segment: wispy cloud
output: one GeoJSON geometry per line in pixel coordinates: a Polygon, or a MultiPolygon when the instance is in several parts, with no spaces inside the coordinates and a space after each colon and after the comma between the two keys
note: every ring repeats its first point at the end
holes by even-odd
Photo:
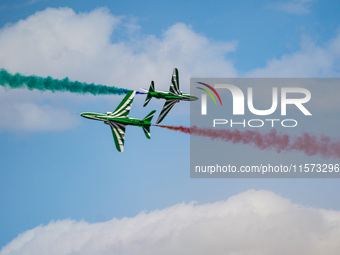
{"type": "Polygon", "coordinates": [[[29,1],[11,3],[6,5],[0,5],[0,10],[7,9],[15,9],[22,8],[33,5],[40,3],[38,2],[46,1],[44,0],[27,0],[29,1]]]}
{"type": "Polygon", "coordinates": [[[294,1],[282,2],[271,4],[270,4],[266,7],[276,10],[286,12],[291,14],[295,14],[300,15],[307,14],[311,12],[310,8],[315,0],[292,0],[294,1]]]}
{"type": "Polygon", "coordinates": [[[43,1],[45,0],[29,0],[21,4],[17,4],[14,6],[19,7],[23,7],[33,5],[43,1]]]}
{"type": "Polygon", "coordinates": [[[29,5],[35,4],[40,2],[43,0],[31,0],[27,2],[29,5]]]}
{"type": "Polygon", "coordinates": [[[251,190],[232,197],[227,200],[209,204],[198,205],[194,203],[184,204],[178,204],[168,208],[140,214],[132,218],[114,219],[107,222],[97,223],[88,223],[84,221],[60,220],[44,226],[39,226],[20,235],[0,251],[0,255],[33,254],[48,254],[52,255],[81,254],[137,254],[142,255],[163,254],[194,255],[217,254],[237,254],[241,255],[254,254],[270,255],[275,254],[285,254],[298,255],[303,254],[316,255],[323,254],[334,255],[338,254],[340,247],[340,212],[306,207],[291,202],[287,199],[268,191],[257,191],[251,190]]]}

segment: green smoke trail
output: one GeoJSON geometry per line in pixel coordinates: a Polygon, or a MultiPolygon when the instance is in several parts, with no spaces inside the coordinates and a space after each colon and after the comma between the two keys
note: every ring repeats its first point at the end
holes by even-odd
{"type": "Polygon", "coordinates": [[[30,90],[36,89],[41,91],[64,92],[68,92],[84,94],[88,93],[95,95],[101,95],[115,94],[117,95],[126,94],[131,90],[111,86],[90,84],[80,82],[76,81],[72,82],[67,77],[62,80],[54,79],[50,77],[45,78],[32,75],[30,76],[25,76],[18,73],[14,75],[10,74],[4,69],[0,69],[0,85],[4,87],[8,87],[12,89],[22,88],[26,88],[30,90]]]}

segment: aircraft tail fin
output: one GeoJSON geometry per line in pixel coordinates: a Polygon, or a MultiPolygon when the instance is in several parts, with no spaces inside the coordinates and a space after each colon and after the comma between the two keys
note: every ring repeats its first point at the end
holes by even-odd
{"type": "Polygon", "coordinates": [[[153,82],[152,80],[149,88],[149,92],[155,92],[155,88],[154,81],[153,82]]]}
{"type": "Polygon", "coordinates": [[[154,110],[152,111],[142,120],[147,121],[151,122],[152,118],[153,118],[156,111],[157,110],[154,110]]]}
{"type": "MultiPolygon", "coordinates": [[[[142,127],[145,134],[148,139],[150,139],[151,136],[150,131],[150,126],[152,125],[150,125],[146,125],[142,127]]],[[[151,124],[151,121],[155,114],[156,110],[154,110],[152,111],[142,120],[150,122],[150,124],[151,124]]]]}
{"type": "Polygon", "coordinates": [[[170,87],[169,91],[177,95],[182,95],[182,93],[179,88],[179,78],[178,69],[176,68],[174,68],[172,77],[170,85],[170,87]]]}
{"type": "Polygon", "coordinates": [[[151,81],[151,82],[147,96],[145,102],[143,106],[144,107],[148,104],[152,97],[150,94],[150,92],[155,92],[155,90],[154,81],[151,81]]]}

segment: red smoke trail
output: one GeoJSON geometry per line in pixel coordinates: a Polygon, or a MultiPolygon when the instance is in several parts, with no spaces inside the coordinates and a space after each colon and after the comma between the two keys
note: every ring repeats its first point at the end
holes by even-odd
{"type": "Polygon", "coordinates": [[[319,137],[314,136],[304,132],[301,136],[293,136],[279,133],[274,129],[267,133],[261,133],[258,131],[247,130],[243,131],[235,130],[227,130],[207,128],[199,128],[195,126],[191,127],[174,126],[154,125],[156,126],[199,136],[209,137],[212,139],[219,139],[228,142],[232,142],[233,144],[240,143],[252,145],[262,150],[276,150],[277,152],[286,151],[299,151],[304,152],[307,156],[320,155],[326,158],[340,158],[340,141],[332,142],[330,137],[323,136],[319,137]]]}

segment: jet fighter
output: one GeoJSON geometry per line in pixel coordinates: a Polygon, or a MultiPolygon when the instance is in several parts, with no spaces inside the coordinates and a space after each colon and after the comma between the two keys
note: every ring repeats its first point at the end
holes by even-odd
{"type": "Polygon", "coordinates": [[[114,112],[108,112],[105,114],[96,113],[88,112],[81,113],[80,116],[91,119],[97,120],[104,121],[104,123],[110,126],[112,132],[116,147],[118,151],[123,152],[124,148],[125,132],[126,125],[130,125],[142,127],[145,134],[148,139],[150,139],[150,131],[151,121],[156,111],[154,110],[149,113],[145,118],[141,120],[139,119],[129,118],[128,115],[131,108],[132,104],[136,91],[129,92],[118,106],[114,112]]]}
{"type": "Polygon", "coordinates": [[[174,105],[179,102],[183,100],[184,101],[194,101],[198,99],[197,97],[187,94],[183,94],[179,89],[179,80],[178,69],[174,68],[170,86],[169,92],[157,91],[155,91],[154,81],[151,81],[151,84],[149,90],[141,89],[146,92],[147,92],[146,101],[145,99],[144,107],[148,104],[152,97],[154,97],[158,99],[165,99],[166,101],[156,122],[156,124],[160,123],[165,117],[174,105]]]}

